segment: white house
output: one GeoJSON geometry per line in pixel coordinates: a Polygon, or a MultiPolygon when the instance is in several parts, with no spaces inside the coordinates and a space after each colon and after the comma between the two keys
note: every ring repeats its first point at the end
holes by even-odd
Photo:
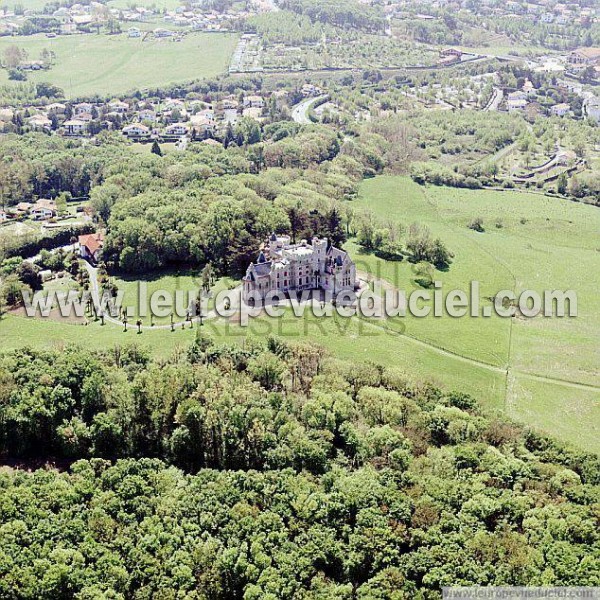
{"type": "Polygon", "coordinates": [[[115,113],[122,114],[126,114],[129,109],[129,105],[127,103],[117,100],[109,103],[109,107],[110,111],[115,113]]]}
{"type": "Polygon", "coordinates": [[[29,214],[32,219],[40,221],[43,220],[47,220],[53,218],[56,214],[54,210],[47,208],[43,206],[36,206],[31,209],[29,214]]]}
{"type": "Polygon", "coordinates": [[[141,37],[141,32],[139,28],[135,27],[130,27],[132,28],[129,28],[127,33],[129,38],[137,38],[141,37]]]}
{"type": "Polygon", "coordinates": [[[93,109],[93,105],[89,103],[85,102],[77,104],[73,106],[73,113],[76,117],[77,116],[84,114],[91,114],[93,109]]]}
{"type": "Polygon", "coordinates": [[[145,137],[150,134],[150,129],[144,125],[140,123],[133,123],[122,128],[123,134],[130,138],[134,138],[145,137]]]}
{"type": "Polygon", "coordinates": [[[559,116],[561,117],[565,115],[570,112],[570,108],[569,104],[565,103],[559,103],[561,104],[553,105],[550,109],[550,111],[551,115],[555,116],[559,116]]]}
{"type": "Polygon", "coordinates": [[[165,128],[165,134],[169,136],[180,136],[187,135],[190,129],[189,126],[183,123],[175,123],[170,125],[165,128]]]}
{"type": "Polygon", "coordinates": [[[42,114],[38,114],[33,116],[29,119],[29,123],[34,129],[41,130],[49,130],[52,125],[52,121],[42,114]]]}
{"type": "Polygon", "coordinates": [[[585,114],[591,119],[597,122],[600,122],[600,98],[594,96],[589,98],[585,101],[584,106],[585,114]]]}
{"type": "Polygon", "coordinates": [[[526,99],[509,99],[507,102],[508,113],[512,113],[524,110],[528,103],[526,99]]]}
{"type": "Polygon", "coordinates": [[[80,136],[85,134],[87,130],[87,124],[85,121],[77,119],[66,120],[63,125],[64,129],[64,134],[68,136],[80,136]]]}
{"type": "Polygon", "coordinates": [[[64,114],[66,110],[66,105],[62,103],[53,103],[46,106],[46,111],[49,113],[58,114],[56,115],[63,114],[64,114]]]}
{"type": "Polygon", "coordinates": [[[138,119],[141,121],[148,121],[153,123],[155,122],[157,117],[155,111],[148,109],[143,109],[138,112],[138,119]]]}
{"type": "Polygon", "coordinates": [[[509,100],[526,100],[528,96],[527,92],[523,90],[517,90],[517,91],[509,93],[507,97],[508,99],[509,100]]]}
{"type": "Polygon", "coordinates": [[[243,103],[244,107],[249,108],[258,108],[262,109],[264,106],[264,100],[261,96],[255,95],[250,95],[245,97],[244,98],[243,103]]]}

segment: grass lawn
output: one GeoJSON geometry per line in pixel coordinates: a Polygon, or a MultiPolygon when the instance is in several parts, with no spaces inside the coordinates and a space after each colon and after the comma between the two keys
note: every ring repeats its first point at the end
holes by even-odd
{"type": "MultiPolygon", "coordinates": [[[[64,89],[67,98],[95,94],[105,95],[120,94],[136,89],[157,86],[218,75],[226,70],[238,36],[230,34],[189,33],[182,41],[129,38],[124,34],[114,36],[89,34],[65,36],[49,39],[42,35],[13,38],[0,38],[0,55],[4,54],[6,47],[14,45],[26,50],[30,59],[37,59],[44,48],[56,53],[56,64],[48,71],[35,72],[28,74],[29,81],[48,81],[64,89]]],[[[6,70],[0,70],[0,84],[8,82],[6,70]]]]}
{"type": "MultiPolygon", "coordinates": [[[[192,293],[192,298],[196,296],[202,284],[200,273],[183,271],[163,273],[141,280],[134,278],[112,278],[120,291],[124,292],[123,301],[123,307],[133,307],[134,313],[130,318],[131,323],[135,321],[140,314],[140,308],[143,309],[142,319],[145,325],[150,325],[150,300],[153,294],[159,291],[165,291],[170,293],[174,299],[177,291],[181,292],[180,312],[184,315],[188,304],[189,293],[192,293]]],[[[217,280],[211,288],[211,293],[213,297],[221,291],[236,283],[227,277],[217,280]]],[[[154,324],[170,324],[170,315],[163,317],[154,317],[154,324]]],[[[208,311],[213,308],[212,298],[208,298],[208,311]]],[[[174,320],[178,322],[184,319],[175,315],[174,320]]]]}
{"type": "MultiPolygon", "coordinates": [[[[407,226],[416,221],[426,225],[456,254],[449,271],[436,273],[445,290],[467,289],[472,279],[481,282],[482,307],[491,303],[484,298],[504,289],[524,290],[573,289],[578,293],[578,317],[574,319],[543,318],[527,319],[426,317],[420,319],[411,317],[382,320],[294,318],[289,311],[280,319],[254,319],[246,329],[221,320],[207,322],[203,330],[224,342],[241,342],[249,336],[262,338],[273,333],[290,340],[312,339],[339,357],[355,360],[368,360],[404,369],[407,374],[433,381],[449,389],[460,389],[475,396],[489,410],[505,411],[509,416],[586,449],[600,452],[600,437],[593,423],[600,423],[600,371],[596,360],[600,353],[600,305],[595,274],[600,271],[600,212],[594,207],[527,193],[479,191],[419,186],[403,177],[379,177],[364,182],[354,208],[358,211],[369,208],[381,219],[394,219],[407,226]],[[485,233],[475,233],[466,226],[476,215],[483,218],[485,233]]],[[[49,346],[74,342],[97,348],[136,341],[162,358],[190,344],[195,330],[146,330],[140,335],[111,324],[70,325],[9,315],[0,321],[0,348],[9,349],[27,344],[49,346]]],[[[417,286],[410,262],[392,263],[361,253],[356,244],[349,242],[347,246],[362,271],[367,270],[408,292],[417,286]]],[[[170,273],[148,282],[149,292],[156,289],[197,289],[199,279],[188,273],[170,273]]],[[[120,279],[116,284],[126,292],[126,303],[136,303],[136,282],[120,279]]],[[[214,292],[233,283],[220,279],[214,292]]]]}

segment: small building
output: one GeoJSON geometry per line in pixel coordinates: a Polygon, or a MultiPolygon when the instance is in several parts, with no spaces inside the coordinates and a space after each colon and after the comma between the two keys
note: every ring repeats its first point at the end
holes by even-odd
{"type": "Polygon", "coordinates": [[[0,223],[4,223],[8,221],[9,219],[9,217],[7,213],[3,211],[0,211],[0,223]]]}
{"type": "Polygon", "coordinates": [[[80,255],[83,259],[87,260],[93,263],[98,263],[104,243],[104,234],[100,232],[78,236],[78,247],[80,255]]]}
{"type": "Polygon", "coordinates": [[[91,114],[94,108],[91,103],[83,102],[84,103],[79,103],[73,106],[73,115],[78,116],[84,114],[91,114]]]}
{"type": "Polygon", "coordinates": [[[84,135],[87,131],[87,124],[84,120],[77,119],[66,120],[63,125],[64,129],[64,135],[69,136],[80,136],[84,135]]]}
{"type": "Polygon", "coordinates": [[[33,220],[40,221],[52,219],[56,215],[56,211],[46,207],[34,205],[34,207],[30,210],[29,215],[33,220]]]}
{"type": "Polygon", "coordinates": [[[174,36],[174,32],[170,30],[161,28],[156,28],[153,33],[156,38],[166,38],[174,36]]]}
{"type": "Polygon", "coordinates": [[[600,65],[600,48],[596,47],[591,47],[587,48],[580,48],[573,51],[569,54],[568,60],[570,64],[589,66],[600,65]]]}
{"type": "Polygon", "coordinates": [[[146,137],[150,135],[150,129],[144,125],[140,123],[133,123],[122,128],[123,134],[130,138],[137,138],[146,137]]]}
{"type": "Polygon", "coordinates": [[[153,123],[156,122],[157,117],[156,112],[150,109],[143,109],[138,112],[138,117],[139,121],[148,121],[153,123]]]}
{"type": "Polygon", "coordinates": [[[15,211],[17,215],[21,215],[28,214],[29,212],[33,206],[33,204],[26,202],[19,202],[14,208],[15,211]]]}
{"type": "Polygon", "coordinates": [[[128,29],[127,34],[129,38],[137,38],[141,37],[141,30],[136,27],[132,27],[128,29]]]}
{"type": "Polygon", "coordinates": [[[507,104],[508,112],[511,113],[522,111],[524,110],[528,103],[526,99],[518,98],[520,99],[508,99],[507,104]]]}
{"type": "Polygon", "coordinates": [[[264,100],[262,96],[254,95],[251,95],[244,97],[243,104],[245,108],[258,108],[262,109],[265,105],[264,100]]]}
{"type": "Polygon", "coordinates": [[[507,99],[510,100],[527,100],[528,96],[527,92],[523,90],[518,90],[508,94],[507,99]]]}
{"type": "Polygon", "coordinates": [[[42,114],[32,116],[29,120],[31,127],[37,130],[45,130],[47,131],[51,129],[52,125],[52,121],[42,114]]]}
{"type": "Polygon", "coordinates": [[[190,130],[189,125],[182,123],[175,123],[170,125],[165,128],[165,134],[168,136],[183,136],[188,134],[190,130]]]}
{"type": "Polygon", "coordinates": [[[600,98],[594,96],[587,99],[584,103],[584,111],[587,117],[597,122],[600,122],[600,98]]]}
{"type": "Polygon", "coordinates": [[[236,99],[232,98],[224,98],[221,103],[224,110],[228,110],[237,109],[239,105],[238,101],[236,99]]]}
{"type": "Polygon", "coordinates": [[[127,103],[117,100],[109,103],[109,108],[111,112],[116,113],[122,115],[127,113],[129,109],[129,105],[127,103]]]}
{"type": "Polygon", "coordinates": [[[554,116],[560,116],[560,117],[564,116],[569,113],[570,109],[570,105],[566,103],[562,103],[554,105],[550,108],[550,114],[554,116]]]}
{"type": "Polygon", "coordinates": [[[242,116],[251,118],[256,120],[260,120],[262,116],[262,109],[257,107],[247,107],[249,108],[244,108],[242,112],[242,116]]]}
{"type": "Polygon", "coordinates": [[[66,109],[67,108],[65,104],[61,103],[53,103],[48,105],[47,104],[46,109],[47,113],[51,114],[62,115],[65,113],[66,109]]]}
{"type": "Polygon", "coordinates": [[[455,57],[459,59],[461,58],[463,53],[461,50],[453,48],[445,48],[447,49],[442,49],[439,53],[440,58],[451,57],[455,57]]]}

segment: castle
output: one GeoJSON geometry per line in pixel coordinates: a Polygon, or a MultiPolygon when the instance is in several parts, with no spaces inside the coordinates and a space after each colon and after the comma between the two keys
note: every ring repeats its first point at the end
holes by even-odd
{"type": "Polygon", "coordinates": [[[347,252],[328,245],[327,238],[312,238],[312,244],[303,239],[300,243],[292,244],[289,236],[272,234],[260,252],[256,263],[251,263],[243,279],[243,297],[246,302],[250,297],[264,299],[269,292],[291,292],[321,289],[336,295],[341,291],[354,291],[357,284],[355,266],[347,252]]]}

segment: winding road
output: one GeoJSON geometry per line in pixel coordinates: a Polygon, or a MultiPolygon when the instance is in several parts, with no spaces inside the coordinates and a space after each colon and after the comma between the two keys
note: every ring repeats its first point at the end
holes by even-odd
{"type": "Polygon", "coordinates": [[[293,107],[291,116],[294,122],[302,124],[308,124],[312,123],[308,113],[310,109],[316,102],[327,99],[329,95],[322,95],[320,96],[308,98],[302,101],[293,107]]]}

